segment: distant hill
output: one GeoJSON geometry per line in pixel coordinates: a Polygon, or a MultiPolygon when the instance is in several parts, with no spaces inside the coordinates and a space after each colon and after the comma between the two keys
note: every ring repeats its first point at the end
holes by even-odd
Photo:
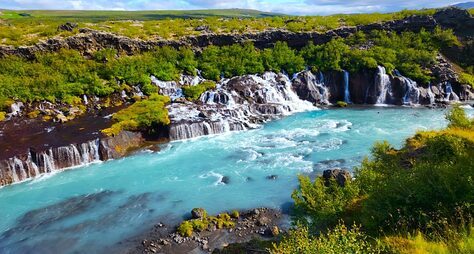
{"type": "Polygon", "coordinates": [[[182,10],[136,11],[83,11],[61,10],[2,10],[3,14],[0,18],[10,19],[30,17],[39,18],[61,20],[92,21],[127,20],[153,20],[171,18],[192,18],[215,17],[260,17],[283,16],[283,14],[274,13],[248,9],[212,9],[210,10],[182,10]]]}
{"type": "Polygon", "coordinates": [[[466,2],[462,3],[459,3],[452,6],[454,6],[465,9],[470,9],[474,8],[474,2],[466,2]]]}

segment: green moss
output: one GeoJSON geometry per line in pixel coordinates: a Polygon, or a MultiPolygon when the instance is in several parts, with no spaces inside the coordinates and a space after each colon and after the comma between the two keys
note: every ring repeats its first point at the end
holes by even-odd
{"type": "Polygon", "coordinates": [[[193,224],[189,221],[183,221],[185,222],[181,223],[177,230],[180,235],[186,237],[190,237],[193,233],[193,224]]]}
{"type": "Polygon", "coordinates": [[[346,102],[342,101],[337,101],[336,104],[337,107],[343,108],[348,106],[348,104],[346,102]]]}
{"type": "Polygon", "coordinates": [[[459,78],[461,83],[470,85],[473,89],[474,87],[474,75],[468,74],[470,73],[463,72],[461,74],[460,72],[459,78]]]}
{"type": "Polygon", "coordinates": [[[218,229],[227,228],[231,228],[235,226],[235,222],[232,219],[229,214],[223,213],[216,216],[206,216],[200,219],[193,219],[182,222],[178,228],[178,233],[183,236],[191,236],[194,231],[200,232],[207,229],[213,225],[218,229]]]}
{"type": "Polygon", "coordinates": [[[35,110],[30,112],[27,114],[27,117],[33,119],[33,118],[37,118],[39,116],[40,112],[39,110],[35,110]]]}
{"type": "Polygon", "coordinates": [[[238,211],[237,210],[233,210],[230,215],[231,215],[232,218],[237,219],[241,216],[240,215],[238,211]]]}
{"type": "Polygon", "coordinates": [[[116,135],[122,130],[139,131],[145,131],[149,133],[153,133],[157,131],[157,128],[164,125],[168,125],[170,122],[167,109],[165,107],[169,101],[169,97],[158,95],[153,95],[145,100],[136,102],[131,106],[116,113],[112,118],[116,122],[109,128],[102,130],[102,133],[109,136],[116,135]]]}

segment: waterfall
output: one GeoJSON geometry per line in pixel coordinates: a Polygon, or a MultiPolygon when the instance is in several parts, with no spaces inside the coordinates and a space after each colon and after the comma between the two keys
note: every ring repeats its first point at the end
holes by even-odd
{"type": "Polygon", "coordinates": [[[392,97],[392,90],[390,78],[386,71],[385,67],[379,66],[378,67],[377,66],[378,70],[376,77],[376,87],[379,92],[377,97],[376,104],[389,104],[392,97]]]}
{"type": "Polygon", "coordinates": [[[421,93],[418,87],[417,83],[409,78],[402,76],[400,76],[401,81],[404,86],[405,92],[403,99],[403,104],[408,105],[415,105],[419,104],[419,98],[421,93]]]}
{"type": "Polygon", "coordinates": [[[24,106],[25,105],[21,102],[16,102],[12,104],[11,105],[10,107],[11,111],[10,115],[13,116],[18,116],[21,112],[21,110],[24,106]]]}
{"type": "Polygon", "coordinates": [[[88,98],[84,93],[83,97],[83,101],[85,105],[88,105],[88,98]]]}
{"type": "MultiPolygon", "coordinates": [[[[0,176],[10,175],[13,182],[21,181],[33,177],[37,176],[43,173],[48,173],[72,167],[86,165],[93,162],[100,161],[99,148],[99,139],[98,139],[76,145],[71,143],[71,145],[48,149],[40,152],[29,151],[26,156],[24,156],[22,160],[21,157],[14,157],[0,162],[0,176]]],[[[0,183],[4,183],[4,179],[0,179],[0,183]]]]}
{"type": "Polygon", "coordinates": [[[451,83],[448,81],[446,82],[445,83],[445,101],[450,101],[452,96],[452,100],[455,101],[459,101],[459,97],[457,95],[453,90],[451,83]]]}
{"type": "Polygon", "coordinates": [[[344,80],[344,102],[349,103],[351,103],[349,87],[349,72],[345,70],[343,70],[344,80]]]}
{"type": "MultiPolygon", "coordinates": [[[[184,97],[183,92],[179,84],[174,81],[162,81],[153,76],[151,76],[151,81],[154,85],[158,86],[160,90],[159,92],[162,96],[163,95],[169,96],[172,101],[176,100],[176,99],[184,97]]],[[[182,76],[181,81],[184,84],[191,85],[195,85],[195,82],[201,82],[199,81],[189,80],[189,78],[184,78],[184,76],[182,76]]]]}
{"type": "Polygon", "coordinates": [[[232,131],[239,131],[251,128],[255,128],[265,121],[296,112],[315,109],[311,102],[301,100],[292,88],[292,83],[287,75],[267,72],[261,75],[249,75],[223,80],[216,85],[216,89],[204,92],[200,97],[200,105],[191,102],[179,103],[174,103],[168,106],[169,115],[171,122],[169,135],[171,140],[186,139],[205,135],[209,135],[232,131]]]}
{"type": "Polygon", "coordinates": [[[427,91],[430,102],[430,106],[431,105],[435,104],[435,95],[432,91],[432,88],[431,81],[428,85],[428,91],[427,91]]]}

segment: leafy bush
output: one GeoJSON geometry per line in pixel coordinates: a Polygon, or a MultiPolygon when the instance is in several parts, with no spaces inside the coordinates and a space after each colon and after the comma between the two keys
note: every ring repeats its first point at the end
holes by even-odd
{"type": "Polygon", "coordinates": [[[167,125],[171,122],[168,117],[168,112],[165,106],[169,101],[169,97],[158,95],[151,95],[148,99],[137,102],[127,108],[120,111],[113,115],[112,119],[116,122],[109,128],[102,130],[103,133],[109,136],[116,135],[122,130],[141,131],[147,131],[152,133],[157,130],[157,128],[163,125],[167,125]]]}
{"type": "Polygon", "coordinates": [[[216,86],[215,82],[211,81],[205,81],[200,84],[192,86],[184,86],[182,87],[183,93],[186,98],[190,100],[198,100],[202,93],[203,93],[208,90],[214,89],[217,87],[216,86]]]}
{"type": "Polygon", "coordinates": [[[265,49],[263,52],[263,63],[266,70],[281,72],[286,71],[290,75],[295,73],[304,69],[305,65],[304,59],[299,55],[284,42],[277,42],[273,49],[265,49]]]}
{"type": "Polygon", "coordinates": [[[335,224],[342,216],[346,209],[353,201],[355,199],[358,192],[357,186],[356,186],[347,181],[344,187],[340,187],[334,179],[331,179],[328,185],[323,178],[319,177],[313,182],[311,182],[310,178],[305,176],[299,176],[299,188],[292,193],[295,208],[294,219],[297,223],[302,223],[306,225],[316,226],[320,227],[335,224]]]}
{"type": "Polygon", "coordinates": [[[366,254],[377,253],[381,253],[381,250],[370,242],[368,236],[360,231],[360,227],[355,225],[349,228],[342,224],[337,225],[337,226],[318,236],[311,235],[306,227],[300,227],[290,231],[288,235],[284,237],[280,243],[274,244],[272,249],[270,249],[270,253],[275,254],[295,254],[293,253],[306,254],[323,253],[327,254],[350,253],[362,253],[366,254]]]}
{"type": "Polygon", "coordinates": [[[178,233],[182,236],[186,237],[190,237],[193,233],[193,224],[189,221],[185,221],[181,223],[177,230],[178,233]]]}
{"type": "Polygon", "coordinates": [[[465,112],[459,105],[455,105],[451,111],[450,111],[446,114],[446,118],[449,122],[449,127],[452,128],[456,128],[467,129],[474,128],[474,119],[472,119],[472,120],[468,118],[465,112]]]}
{"type": "Polygon", "coordinates": [[[366,158],[360,167],[355,170],[355,180],[342,187],[333,182],[327,185],[319,178],[313,183],[306,177],[300,177],[300,186],[292,195],[295,202],[295,221],[297,228],[293,230],[271,249],[271,253],[463,253],[472,253],[474,249],[473,231],[474,199],[474,130],[467,127],[467,123],[472,124],[460,107],[454,107],[447,116],[451,127],[445,130],[420,132],[408,139],[403,147],[397,150],[387,142],[377,143],[372,149],[372,159],[366,158]],[[340,224],[318,236],[318,226],[334,224],[335,219],[348,222],[357,221],[362,224],[369,234],[377,238],[373,241],[368,241],[368,237],[355,226],[350,230],[340,224]]]}

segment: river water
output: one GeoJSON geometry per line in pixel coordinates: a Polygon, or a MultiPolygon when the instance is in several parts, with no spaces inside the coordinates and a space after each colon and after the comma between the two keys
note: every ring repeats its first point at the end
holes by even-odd
{"type": "Polygon", "coordinates": [[[160,152],[144,151],[126,158],[69,170],[52,175],[46,175],[39,178],[0,189],[0,253],[89,253],[121,251],[131,243],[126,240],[148,230],[159,221],[166,223],[182,219],[193,207],[203,207],[212,213],[226,210],[264,207],[283,208],[289,204],[291,191],[297,187],[297,174],[317,175],[325,169],[334,167],[351,168],[359,164],[362,159],[370,153],[370,148],[376,140],[387,140],[399,148],[404,139],[412,135],[418,130],[435,129],[445,127],[444,110],[436,109],[389,107],[318,110],[296,114],[277,121],[271,122],[256,130],[230,133],[164,144],[160,152]]]}

